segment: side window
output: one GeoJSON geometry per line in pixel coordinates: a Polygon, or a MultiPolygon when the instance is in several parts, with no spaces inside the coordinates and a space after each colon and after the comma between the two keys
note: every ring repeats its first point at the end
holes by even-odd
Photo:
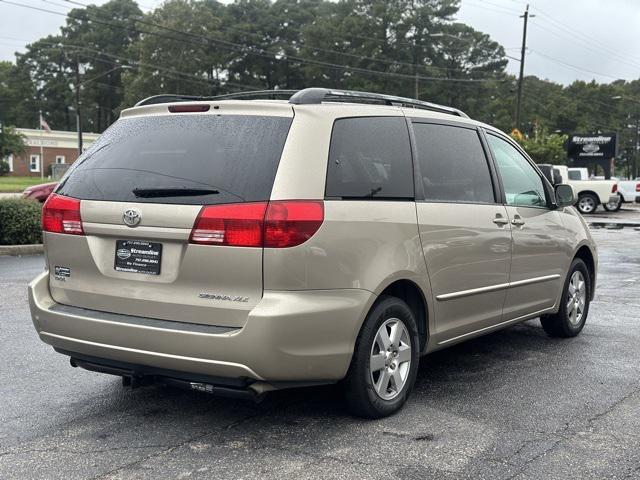
{"type": "Polygon", "coordinates": [[[425,194],[426,201],[484,203],[495,203],[494,190],[486,157],[476,130],[443,125],[420,123],[414,123],[413,127],[415,134],[417,153],[425,194]]]}
{"type": "Polygon", "coordinates": [[[522,154],[508,142],[493,135],[487,135],[488,141],[493,153],[502,181],[506,197],[506,204],[516,206],[545,207],[547,203],[543,181],[536,171],[522,154]]]}
{"type": "Polygon", "coordinates": [[[326,196],[348,198],[405,198],[409,199],[414,197],[413,172],[409,137],[405,117],[363,117],[355,118],[339,119],[335,121],[332,134],[327,175],[326,196]]]}

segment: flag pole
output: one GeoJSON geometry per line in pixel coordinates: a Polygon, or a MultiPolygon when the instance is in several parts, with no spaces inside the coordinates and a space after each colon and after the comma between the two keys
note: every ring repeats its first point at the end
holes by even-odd
{"type": "Polygon", "coordinates": [[[40,109],[39,111],[39,118],[40,140],[40,168],[41,178],[43,181],[44,177],[44,167],[45,161],[44,163],[43,141],[43,131],[42,126],[43,122],[42,113],[40,109]]]}

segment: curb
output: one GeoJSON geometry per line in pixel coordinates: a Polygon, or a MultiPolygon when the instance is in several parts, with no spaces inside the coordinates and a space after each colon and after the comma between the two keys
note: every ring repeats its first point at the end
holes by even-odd
{"type": "Polygon", "coordinates": [[[0,256],[4,255],[15,256],[30,255],[43,254],[43,244],[30,244],[28,245],[0,245],[0,256]]]}
{"type": "Polygon", "coordinates": [[[640,223],[634,222],[612,221],[599,221],[595,222],[588,222],[588,227],[596,229],[610,229],[614,230],[626,228],[632,228],[639,230],[640,228],[640,223]]]}

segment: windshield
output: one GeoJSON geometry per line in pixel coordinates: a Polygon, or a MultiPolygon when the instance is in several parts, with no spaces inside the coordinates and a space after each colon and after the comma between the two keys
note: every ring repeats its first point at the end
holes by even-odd
{"type": "Polygon", "coordinates": [[[203,115],[148,116],[121,119],[113,125],[76,161],[60,184],[57,193],[79,199],[133,202],[187,204],[214,204],[235,202],[264,201],[269,199],[279,161],[292,119],[285,116],[203,115]]]}

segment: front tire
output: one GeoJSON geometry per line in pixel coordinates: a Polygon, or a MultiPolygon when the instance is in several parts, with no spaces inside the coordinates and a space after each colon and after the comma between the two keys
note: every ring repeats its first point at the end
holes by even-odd
{"type": "Polygon", "coordinates": [[[576,204],[577,208],[581,214],[589,214],[594,213],[597,209],[599,203],[599,199],[594,195],[589,193],[585,193],[580,195],[576,204]]]}
{"type": "Polygon", "coordinates": [[[548,335],[554,337],[575,337],[581,332],[585,324],[588,314],[591,295],[591,281],[588,269],[583,260],[576,258],[572,263],[565,281],[559,309],[558,313],[549,315],[543,315],[540,319],[543,328],[548,335]]]}
{"type": "Polygon", "coordinates": [[[419,359],[419,338],[415,319],[412,311],[404,301],[396,297],[382,296],[368,314],[357,339],[351,365],[345,381],[345,389],[346,399],[349,409],[354,415],[367,418],[380,418],[393,414],[404,405],[415,383],[419,359]]]}

